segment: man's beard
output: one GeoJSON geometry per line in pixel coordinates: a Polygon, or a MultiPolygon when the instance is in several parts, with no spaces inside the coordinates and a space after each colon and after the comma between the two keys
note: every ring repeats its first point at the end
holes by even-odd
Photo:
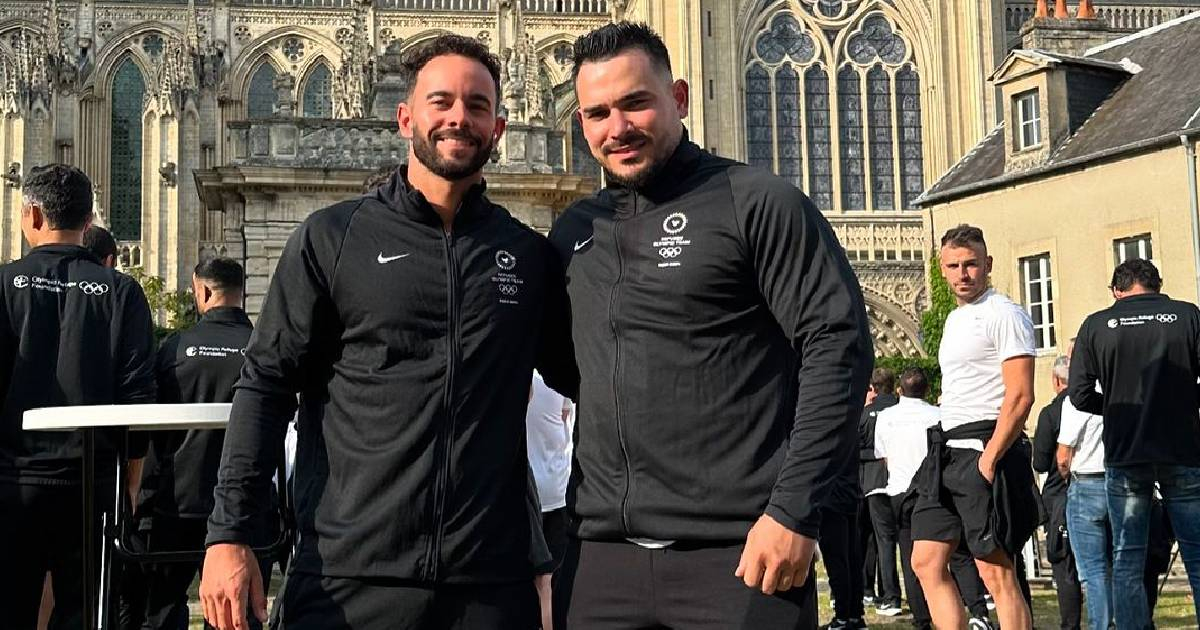
{"type": "MultiPolygon", "coordinates": [[[[659,175],[669,159],[670,155],[658,155],[656,151],[648,156],[640,169],[630,175],[624,176],[615,173],[602,165],[604,172],[607,181],[631,190],[642,190],[654,179],[659,175]]],[[[645,136],[639,135],[635,138],[629,138],[626,142],[636,141],[641,139],[645,136]]],[[[657,149],[659,145],[653,144],[653,148],[657,149]]]]}
{"type": "Polygon", "coordinates": [[[431,172],[440,177],[449,181],[458,181],[477,174],[490,158],[495,142],[485,142],[481,137],[460,129],[449,129],[436,132],[429,138],[418,128],[414,126],[412,144],[415,158],[431,172]],[[442,138],[457,138],[472,143],[475,147],[475,154],[465,161],[448,159],[441,156],[435,144],[442,138]]]}

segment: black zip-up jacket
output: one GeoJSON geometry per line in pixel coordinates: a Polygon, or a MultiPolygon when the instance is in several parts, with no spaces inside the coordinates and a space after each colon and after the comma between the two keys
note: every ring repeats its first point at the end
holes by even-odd
{"type": "Polygon", "coordinates": [[[1197,378],[1200,374],[1200,310],[1193,304],[1171,299],[1165,294],[1154,293],[1126,297],[1085,319],[1080,329],[1070,365],[1069,394],[1076,409],[1104,417],[1103,437],[1106,466],[1149,464],[1200,466],[1200,396],[1197,391],[1197,378]],[[1095,382],[1100,384],[1102,392],[1096,391],[1095,382]]]}
{"type": "Polygon", "coordinates": [[[651,184],[638,191],[612,186],[570,207],[552,229],[551,241],[566,260],[574,338],[581,379],[574,468],[569,492],[579,536],[589,539],[741,540],[764,512],[794,531],[815,537],[839,475],[856,471],[858,424],[873,351],[859,285],[830,226],[804,194],[774,175],[705,153],[685,136],[651,184]]]}
{"type": "Polygon", "coordinates": [[[526,455],[525,412],[535,362],[551,386],[575,396],[563,268],[546,240],[485,198],[483,184],[472,187],[459,208],[450,235],[423,195],[407,186],[404,168],[373,193],[314,212],[291,236],[280,258],[236,388],[207,541],[249,543],[259,515],[270,508],[270,473],[276,469],[284,433],[301,393],[294,491],[299,540],[293,566],[300,572],[339,577],[384,577],[459,583],[509,582],[532,578],[531,545],[540,537],[540,520],[526,455]]]}
{"type": "MultiPolygon", "coordinates": [[[[47,485],[79,484],[81,477],[82,439],[78,432],[22,431],[23,412],[32,408],[60,406],[153,403],[155,399],[153,322],[142,288],[128,276],[102,266],[83,246],[56,244],[33,248],[23,258],[0,267],[0,387],[4,397],[0,420],[0,481],[47,485]]],[[[100,476],[111,476],[116,434],[97,432],[97,464],[100,476]]]]}
{"type": "Polygon", "coordinates": [[[882,459],[875,457],[875,434],[878,412],[898,404],[899,400],[897,396],[885,392],[877,395],[874,401],[864,408],[859,425],[859,479],[863,493],[886,487],[888,479],[888,474],[886,464],[882,459]]]}
{"type": "MultiPolygon", "coordinates": [[[[223,306],[208,310],[194,326],[169,336],[161,342],[156,361],[159,403],[216,403],[232,401],[234,386],[240,375],[245,351],[254,325],[241,307],[223,306]]],[[[207,518],[212,511],[214,491],[225,431],[221,430],[157,431],[150,436],[151,449],[146,460],[138,503],[138,516],[151,517],[156,514],[185,518],[207,518]]]]}
{"type": "Polygon", "coordinates": [[[1058,438],[1061,428],[1061,413],[1062,405],[1067,396],[1065,389],[1040,411],[1032,447],[1032,465],[1034,470],[1040,473],[1046,473],[1047,477],[1042,486],[1041,496],[1046,510],[1056,509],[1060,502],[1065,505],[1067,488],[1068,484],[1058,471],[1056,454],[1058,446],[1058,438]]]}

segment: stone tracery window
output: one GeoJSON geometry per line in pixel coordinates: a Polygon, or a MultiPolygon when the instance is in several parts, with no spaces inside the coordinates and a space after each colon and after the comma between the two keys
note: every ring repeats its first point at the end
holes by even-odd
{"type": "Polygon", "coordinates": [[[145,83],[142,74],[132,59],[126,58],[115,72],[110,92],[111,111],[110,142],[109,222],[114,237],[119,240],[138,240],[141,235],[142,120],[145,83]]]}
{"type": "MultiPolygon", "coordinates": [[[[853,29],[839,50],[822,49],[818,31],[787,10],[770,17],[750,45],[744,78],[746,153],[749,164],[772,169],[805,191],[822,210],[892,211],[909,208],[924,186],[920,80],[909,43],[884,13],[874,12],[846,28],[853,29]]],[[[849,5],[843,0],[805,0],[806,9],[819,16],[843,15],[849,5]]]]}
{"type": "Polygon", "coordinates": [[[273,116],[277,100],[277,92],[273,84],[277,76],[277,72],[270,62],[264,60],[255,71],[250,80],[247,92],[247,117],[251,119],[266,118],[273,116]]]}
{"type": "Polygon", "coordinates": [[[303,117],[329,118],[333,117],[332,96],[332,74],[328,66],[324,63],[318,63],[309,73],[304,83],[302,94],[302,112],[303,117]]]}

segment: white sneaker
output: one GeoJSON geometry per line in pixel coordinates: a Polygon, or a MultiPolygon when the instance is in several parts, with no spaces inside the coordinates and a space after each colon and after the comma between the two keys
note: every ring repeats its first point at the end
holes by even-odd
{"type": "Polygon", "coordinates": [[[994,627],[988,618],[978,617],[969,619],[968,630],[994,630],[994,627]]]}
{"type": "Polygon", "coordinates": [[[876,610],[877,614],[884,616],[893,617],[902,614],[902,608],[898,604],[891,602],[886,602],[877,607],[876,610]]]}

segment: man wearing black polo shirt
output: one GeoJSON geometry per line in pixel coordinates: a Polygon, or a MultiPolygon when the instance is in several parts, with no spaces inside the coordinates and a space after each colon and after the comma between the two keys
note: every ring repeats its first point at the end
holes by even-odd
{"type": "MultiPolygon", "coordinates": [[[[99,532],[100,514],[82,515],[82,439],[77,433],[22,431],[23,411],[40,407],[145,403],[155,402],[152,317],[142,290],[134,280],[105,267],[81,245],[84,231],[92,219],[92,189],[89,179],[77,168],[56,164],[33,170],[24,182],[20,227],[31,248],[23,258],[0,268],[0,425],[0,565],[6,576],[0,591],[0,612],[3,628],[34,628],[46,572],[50,571],[55,599],[50,628],[81,628],[84,580],[81,554],[84,518],[93,518],[99,532]]],[[[98,431],[96,455],[97,505],[112,494],[116,440],[98,431]]]]}
{"type": "Polygon", "coordinates": [[[1024,309],[990,287],[989,279],[992,263],[981,229],[963,224],[949,230],[941,239],[940,270],[955,294],[957,308],[947,317],[938,357],[943,373],[940,427],[930,430],[930,450],[917,477],[919,496],[912,516],[913,566],[925,592],[935,626],[959,629],[966,624],[958,590],[948,569],[953,551],[964,540],[988,589],[995,599],[1000,626],[1010,630],[1028,630],[1032,624],[1030,610],[1019,585],[1013,559],[1036,529],[1038,519],[1029,441],[1022,431],[1033,401],[1034,336],[1032,322],[1024,309]]]}
{"type": "MultiPolygon", "coordinates": [[[[231,259],[215,258],[196,265],[192,286],[200,322],[165,339],[158,350],[156,365],[159,402],[169,404],[230,402],[243,364],[244,352],[253,328],[243,307],[244,277],[242,266],[231,259]]],[[[206,521],[213,508],[213,495],[224,436],[224,430],[156,431],[151,437],[134,513],[137,528],[135,544],[148,552],[199,551],[204,548],[206,521]]],[[[188,621],[187,590],[200,567],[200,561],[127,566],[121,601],[122,628],[128,630],[185,628],[188,621]]]]}
{"type": "Polygon", "coordinates": [[[1194,304],[1173,300],[1161,293],[1162,277],[1150,261],[1133,258],[1114,269],[1110,288],[1116,303],[1088,317],[1081,326],[1070,365],[1069,398],[1080,411],[1103,415],[1103,440],[1108,510],[1113,532],[1113,566],[1114,614],[1117,628],[1142,629],[1150,626],[1151,615],[1142,585],[1152,501],[1156,484],[1164,499],[1194,594],[1200,591],[1200,400],[1196,384],[1200,373],[1200,312],[1194,304]]]}

